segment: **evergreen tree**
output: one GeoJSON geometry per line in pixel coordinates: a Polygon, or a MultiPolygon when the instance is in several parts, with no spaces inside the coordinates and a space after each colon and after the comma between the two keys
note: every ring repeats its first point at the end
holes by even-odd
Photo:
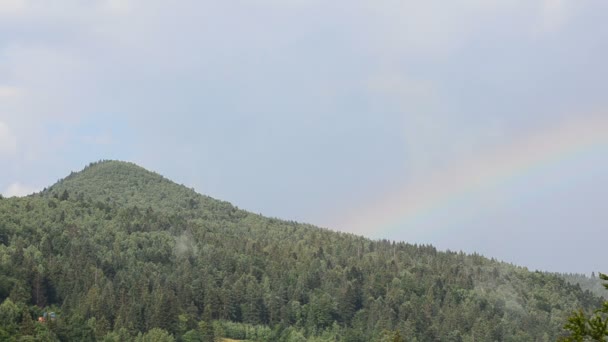
{"type": "MultiPolygon", "coordinates": [[[[583,341],[589,338],[595,341],[606,341],[608,338],[608,301],[605,301],[599,309],[595,310],[592,315],[588,316],[581,310],[574,313],[568,318],[568,322],[563,328],[570,332],[570,336],[566,337],[562,341],[576,342],[583,341]]],[[[599,276],[601,280],[608,280],[608,276],[604,274],[600,273],[599,276]]],[[[604,284],[605,288],[608,289],[608,284],[604,284]]]]}

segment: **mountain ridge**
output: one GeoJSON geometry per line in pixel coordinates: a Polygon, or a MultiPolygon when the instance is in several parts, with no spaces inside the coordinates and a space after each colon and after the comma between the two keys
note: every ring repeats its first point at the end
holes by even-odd
{"type": "Polygon", "coordinates": [[[554,340],[563,334],[561,328],[568,314],[578,308],[589,309],[598,305],[600,299],[559,277],[488,259],[480,255],[438,251],[435,247],[384,240],[375,241],[359,236],[253,214],[196,192],[132,163],[113,161],[102,161],[75,172],[34,196],[0,200],[0,318],[0,334],[35,336],[45,333],[50,340],[137,340],[138,336],[158,333],[157,329],[180,340],[209,340],[210,336],[266,341],[336,340],[347,341],[384,341],[397,335],[413,341],[454,341],[491,340],[521,341],[554,340]],[[19,327],[30,326],[42,310],[61,312],[55,328],[48,325],[28,330],[19,327]],[[22,312],[11,316],[6,312],[22,312]]]}
{"type": "MultiPolygon", "coordinates": [[[[217,208],[221,206],[223,211],[228,208],[243,215],[253,215],[268,218],[262,214],[258,214],[242,209],[227,201],[220,200],[198,192],[191,188],[173,181],[156,172],[129,161],[107,159],[89,163],[81,171],[73,171],[68,175],[42,191],[39,195],[59,197],[63,191],[67,190],[77,196],[81,193],[92,199],[109,201],[119,205],[124,205],[128,203],[142,208],[152,208],[156,210],[162,210],[168,206],[173,209],[202,209],[201,207],[217,208]],[[150,189],[149,185],[155,183],[162,184],[167,188],[166,192],[160,194],[160,204],[149,199],[155,197],[157,189],[150,189]],[[91,191],[91,186],[82,186],[91,182],[96,185],[95,180],[101,181],[106,186],[96,191],[91,191]],[[117,197],[107,197],[105,192],[111,192],[112,188],[119,189],[122,195],[117,197]],[[139,192],[144,199],[133,203],[133,196],[126,196],[134,192],[139,192]],[[128,182],[132,178],[141,179],[136,182],[128,182]]],[[[580,274],[563,274],[552,272],[545,273],[557,275],[566,279],[572,284],[579,285],[599,296],[605,296],[605,291],[599,279],[580,274]]],[[[343,234],[350,234],[301,222],[296,222],[304,225],[343,234]]],[[[290,222],[295,221],[276,218],[269,219],[290,222]]],[[[512,263],[497,260],[497,262],[514,265],[512,263]]],[[[489,259],[496,260],[491,256],[482,256],[489,259]]],[[[526,266],[513,265],[528,270],[526,266]]],[[[475,251],[467,254],[478,255],[475,251]]]]}

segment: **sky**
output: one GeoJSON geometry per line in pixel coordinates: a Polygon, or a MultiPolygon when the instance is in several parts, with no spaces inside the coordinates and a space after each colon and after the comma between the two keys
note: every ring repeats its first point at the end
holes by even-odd
{"type": "Polygon", "coordinates": [[[203,193],[250,211],[372,237],[434,245],[443,250],[474,252],[538,270],[587,273],[608,270],[604,247],[608,237],[608,99],[606,95],[608,75],[608,2],[601,0],[461,0],[457,1],[363,0],[352,1],[287,0],[175,1],[145,0],[0,0],[0,191],[6,198],[36,192],[93,161],[109,159],[129,160],[203,193]]]}

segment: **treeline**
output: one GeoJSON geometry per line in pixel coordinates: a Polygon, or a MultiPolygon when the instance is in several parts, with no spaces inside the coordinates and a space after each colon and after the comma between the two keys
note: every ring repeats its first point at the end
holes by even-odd
{"type": "Polygon", "coordinates": [[[38,195],[0,200],[0,340],[21,340],[26,337],[39,340],[138,341],[211,341],[220,337],[258,341],[400,341],[552,341],[563,335],[564,319],[575,309],[596,307],[601,301],[593,294],[554,275],[535,272],[475,255],[437,251],[434,247],[387,241],[374,241],[354,235],[329,231],[308,225],[262,217],[238,209],[225,202],[213,200],[134,165],[120,162],[100,162],[71,175],[38,195]],[[56,318],[38,322],[43,313],[56,312],[56,318]]]}

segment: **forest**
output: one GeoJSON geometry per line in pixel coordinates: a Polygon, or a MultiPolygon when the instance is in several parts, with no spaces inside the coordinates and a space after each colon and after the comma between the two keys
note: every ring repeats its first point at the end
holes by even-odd
{"type": "Polygon", "coordinates": [[[603,304],[601,280],[578,275],[562,275],[535,271],[475,254],[437,250],[434,246],[367,238],[295,222],[261,216],[209,197],[128,162],[99,161],[39,192],[22,198],[0,198],[0,341],[221,341],[225,339],[259,341],[554,341],[568,334],[563,328],[570,315],[578,310],[589,313],[603,304]]]}

